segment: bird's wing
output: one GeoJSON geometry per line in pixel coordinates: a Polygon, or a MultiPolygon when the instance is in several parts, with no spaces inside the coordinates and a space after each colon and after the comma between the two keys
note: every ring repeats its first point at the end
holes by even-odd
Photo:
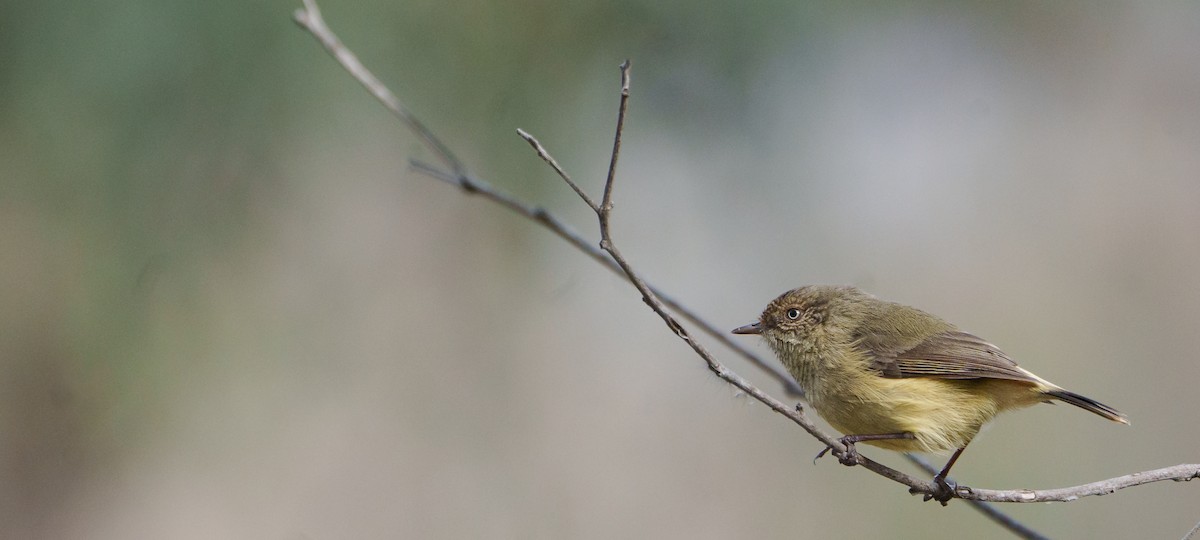
{"type": "Polygon", "coordinates": [[[1039,381],[1028,372],[1018,367],[1016,363],[995,346],[974,335],[956,330],[948,330],[934,335],[905,350],[884,350],[865,340],[860,344],[870,359],[870,368],[886,378],[903,378],[924,377],[950,379],[1002,379],[1033,382],[1039,381]]]}

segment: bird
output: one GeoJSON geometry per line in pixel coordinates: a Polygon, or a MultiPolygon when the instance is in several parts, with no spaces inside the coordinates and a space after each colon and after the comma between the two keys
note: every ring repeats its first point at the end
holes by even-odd
{"type": "Polygon", "coordinates": [[[771,301],[756,322],[733,329],[733,334],[759,334],[803,389],[809,404],[833,427],[846,435],[838,439],[847,449],[838,459],[849,465],[857,463],[855,444],[859,442],[899,452],[953,453],[944,467],[934,477],[934,492],[925,496],[946,504],[955,490],[946,480],[950,470],[983,425],[1001,412],[1053,401],[1065,402],[1121,424],[1130,424],[1127,416],[1114,408],[1058,386],[1021,367],[996,346],[932,314],[902,304],[881,300],[852,286],[812,285],[790,290],[771,301]]]}

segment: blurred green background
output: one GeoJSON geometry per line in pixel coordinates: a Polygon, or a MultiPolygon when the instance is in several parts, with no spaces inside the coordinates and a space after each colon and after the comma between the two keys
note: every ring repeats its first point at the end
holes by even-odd
{"type": "MultiPolygon", "coordinates": [[[[898,485],[829,460],[811,464],[818,442],[720,382],[642,305],[634,290],[538,227],[408,169],[408,159],[432,157],[289,19],[298,2],[143,2],[0,2],[0,537],[9,538],[510,538],[1009,537],[963,504],[922,504],[898,485]]],[[[749,323],[776,294],[804,283],[847,283],[935,312],[998,344],[1032,371],[1129,413],[1128,429],[1064,407],[1038,407],[1004,416],[973,444],[954,471],[963,484],[994,488],[1059,487],[1200,459],[1196,424],[1200,298],[1200,7],[1198,3],[990,2],[871,3],[420,0],[323,4],[327,20],[353,50],[485,179],[553,211],[594,238],[595,220],[513,131],[520,126],[539,137],[579,182],[598,194],[610,147],[620,60],[633,59],[633,94],[616,199],[616,240],[648,278],[724,328],[749,323]]],[[[1179,538],[1200,518],[1198,485],[1165,483],[1067,504],[1004,506],[1005,510],[1049,536],[1072,538],[1179,538]]],[[[778,386],[726,351],[718,351],[731,367],[780,397],[778,386]]],[[[902,457],[868,448],[868,455],[907,469],[902,457]]]]}

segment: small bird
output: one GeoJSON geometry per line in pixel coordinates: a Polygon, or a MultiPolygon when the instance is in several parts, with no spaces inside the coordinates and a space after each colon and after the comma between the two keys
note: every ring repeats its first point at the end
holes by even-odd
{"type": "Polygon", "coordinates": [[[881,300],[854,287],[806,286],[784,293],[768,305],[757,322],[734,329],[733,334],[760,334],[803,389],[811,406],[836,429],[846,434],[840,440],[848,452],[839,459],[846,464],[856,463],[854,444],[860,442],[899,452],[954,452],[945,466],[934,478],[936,493],[925,496],[945,504],[953,496],[953,487],[945,480],[952,466],[984,424],[1003,411],[1055,400],[1074,405],[1115,422],[1129,424],[1127,417],[1112,407],[1064,389],[1024,369],[994,345],[922,310],[881,300]]]}

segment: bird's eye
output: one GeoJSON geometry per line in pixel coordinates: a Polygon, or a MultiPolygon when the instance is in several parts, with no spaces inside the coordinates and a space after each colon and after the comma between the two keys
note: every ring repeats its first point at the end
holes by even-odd
{"type": "Polygon", "coordinates": [[[796,320],[800,318],[801,314],[800,310],[795,308],[791,308],[786,311],[786,315],[788,319],[792,320],[796,320]]]}

